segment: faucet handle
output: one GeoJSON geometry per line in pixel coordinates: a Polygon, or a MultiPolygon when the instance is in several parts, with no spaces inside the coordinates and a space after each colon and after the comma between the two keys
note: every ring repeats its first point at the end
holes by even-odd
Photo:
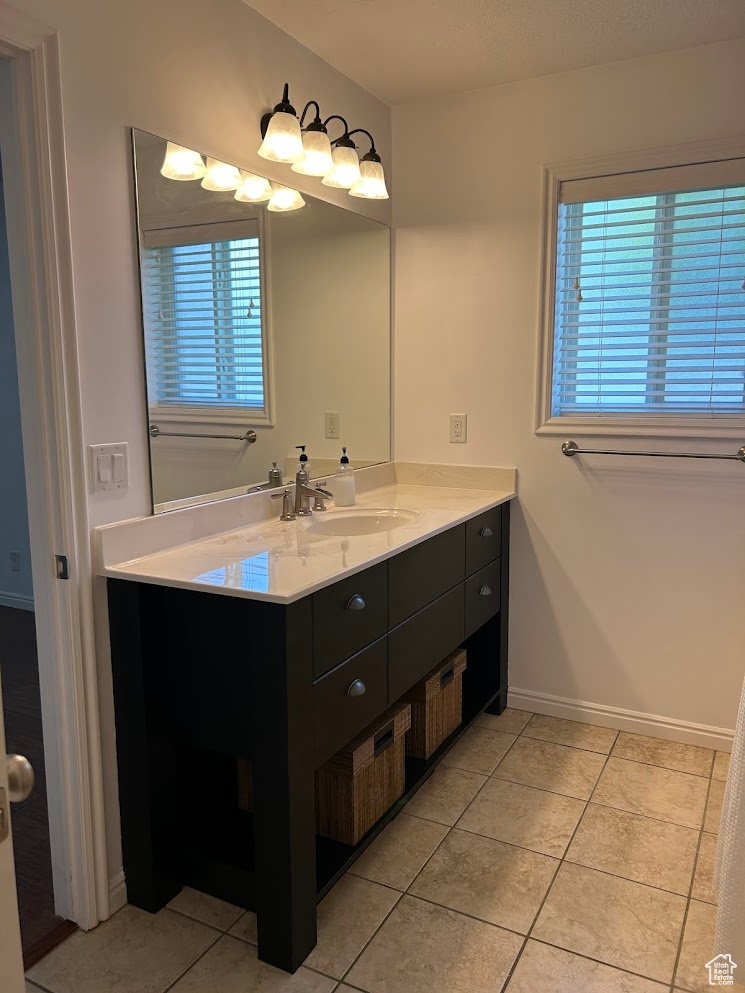
{"type": "Polygon", "coordinates": [[[274,493],[270,495],[272,499],[283,499],[282,510],[280,518],[281,521],[291,521],[295,519],[290,491],[289,489],[285,489],[282,493],[274,493]]]}

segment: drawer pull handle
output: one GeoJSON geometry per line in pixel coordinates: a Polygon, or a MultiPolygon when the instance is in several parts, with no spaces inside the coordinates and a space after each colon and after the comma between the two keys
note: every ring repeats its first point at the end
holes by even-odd
{"type": "Polygon", "coordinates": [[[492,590],[490,586],[485,584],[479,589],[479,594],[484,597],[492,595],[492,590]]]}
{"type": "Polygon", "coordinates": [[[454,663],[451,662],[446,668],[441,671],[440,676],[440,685],[441,689],[445,687],[451,683],[454,677],[454,663]]]}
{"type": "Polygon", "coordinates": [[[375,735],[374,740],[373,754],[376,758],[384,751],[394,743],[394,733],[393,720],[385,726],[375,735]]]}
{"type": "Polygon", "coordinates": [[[493,532],[491,528],[486,526],[479,531],[479,535],[483,538],[487,538],[493,536],[493,532]]]}
{"type": "Polygon", "coordinates": [[[361,679],[355,679],[350,685],[347,691],[347,696],[352,697],[358,697],[364,695],[366,691],[366,687],[364,683],[361,679]]]}
{"type": "Polygon", "coordinates": [[[346,609],[352,611],[357,611],[365,609],[366,605],[364,598],[360,594],[356,594],[350,598],[346,605],[346,609]]]}

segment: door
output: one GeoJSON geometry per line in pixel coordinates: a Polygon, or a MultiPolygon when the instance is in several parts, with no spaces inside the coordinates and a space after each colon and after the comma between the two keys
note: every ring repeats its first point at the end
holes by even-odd
{"type": "Polygon", "coordinates": [[[8,764],[5,759],[6,750],[1,688],[0,691],[0,909],[0,971],[3,993],[24,993],[25,987],[16,888],[12,840],[10,829],[10,811],[8,773],[8,764]]]}

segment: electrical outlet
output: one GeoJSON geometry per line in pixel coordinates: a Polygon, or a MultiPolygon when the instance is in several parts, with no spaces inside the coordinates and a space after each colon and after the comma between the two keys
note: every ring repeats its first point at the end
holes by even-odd
{"type": "Polygon", "coordinates": [[[449,439],[450,443],[466,443],[467,439],[467,416],[464,412],[457,414],[450,414],[450,434],[449,439]]]}
{"type": "Polygon", "coordinates": [[[21,559],[21,555],[20,551],[14,551],[9,552],[10,567],[11,571],[20,572],[22,568],[21,559]]]}
{"type": "Polygon", "coordinates": [[[338,411],[326,411],[325,416],[325,439],[340,439],[340,415],[338,411]]]}

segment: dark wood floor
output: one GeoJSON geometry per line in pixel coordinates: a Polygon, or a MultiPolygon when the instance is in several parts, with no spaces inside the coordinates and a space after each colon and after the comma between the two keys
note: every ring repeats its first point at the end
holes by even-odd
{"type": "Polygon", "coordinates": [[[28,965],[32,959],[38,958],[40,949],[50,950],[58,933],[65,937],[72,926],[54,914],[51,862],[37,654],[33,612],[0,606],[0,657],[7,752],[24,754],[31,762],[36,774],[35,787],[29,798],[11,809],[17,882],[24,957],[28,965]]]}

